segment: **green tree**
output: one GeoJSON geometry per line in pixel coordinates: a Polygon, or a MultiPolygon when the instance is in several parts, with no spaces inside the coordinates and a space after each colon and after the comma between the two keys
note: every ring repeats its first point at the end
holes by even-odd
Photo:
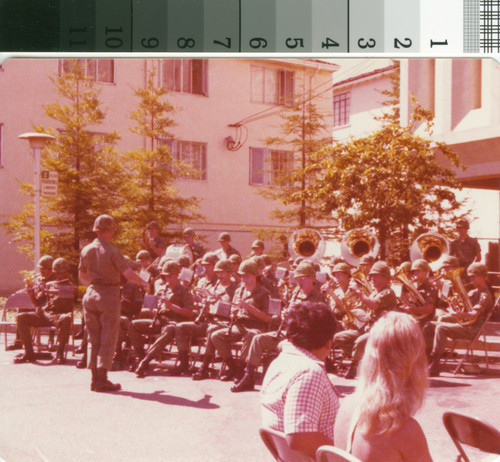
{"type": "MultiPolygon", "coordinates": [[[[99,131],[99,127],[104,121],[106,114],[99,100],[99,92],[94,81],[85,75],[85,61],[71,60],[64,62],[63,72],[59,76],[52,78],[58,96],[58,100],[45,106],[45,114],[56,122],[54,127],[35,126],[35,130],[50,133],[57,138],[48,144],[42,156],[42,169],[58,172],[58,196],[53,198],[43,198],[41,222],[42,227],[41,246],[42,253],[49,253],[57,257],[62,256],[67,258],[76,266],[81,246],[95,237],[92,228],[95,217],[103,213],[112,213],[121,207],[123,200],[123,171],[119,157],[114,146],[119,137],[116,132],[103,133],[99,131]]],[[[15,235],[14,240],[22,242],[21,250],[32,254],[33,230],[33,203],[28,201],[20,214],[12,216],[6,227],[15,235]]],[[[21,188],[33,198],[33,185],[25,184],[21,188]]]]}
{"type": "Polygon", "coordinates": [[[170,225],[198,220],[202,217],[196,212],[199,201],[196,197],[182,197],[174,186],[174,182],[180,178],[189,178],[199,174],[194,168],[178,160],[173,156],[171,148],[174,142],[174,136],[170,130],[176,125],[173,116],[175,109],[165,97],[167,93],[163,87],[156,84],[155,69],[149,72],[145,87],[134,88],[134,94],[139,100],[137,109],[131,113],[131,119],[136,123],[130,130],[145,139],[144,145],[126,153],[125,160],[129,178],[123,217],[126,226],[123,238],[129,251],[136,250],[140,232],[144,229],[145,224],[152,220],[157,220],[163,230],[170,225]]]}
{"type": "Polygon", "coordinates": [[[308,226],[313,226],[314,222],[325,217],[317,207],[314,198],[310,194],[310,186],[313,182],[315,173],[311,173],[308,169],[311,165],[311,161],[313,154],[332,144],[332,138],[328,132],[329,128],[315,100],[320,95],[304,94],[301,98],[296,97],[295,103],[281,115],[282,121],[280,128],[281,135],[267,139],[267,144],[270,148],[270,157],[269,161],[274,177],[274,183],[260,193],[267,199],[280,201],[285,207],[272,210],[271,217],[283,223],[295,223],[299,229],[308,226]],[[293,161],[287,163],[279,158],[279,151],[274,158],[272,148],[280,147],[293,150],[293,161]]]}
{"type": "Polygon", "coordinates": [[[408,125],[402,125],[399,120],[399,105],[394,103],[399,90],[399,78],[394,78],[393,90],[388,92],[390,110],[381,117],[382,127],[367,136],[338,143],[315,155],[314,163],[307,171],[317,177],[309,192],[321,201],[322,212],[333,214],[339,221],[343,230],[365,227],[375,230],[381,245],[381,258],[387,258],[386,244],[391,244],[391,264],[407,258],[408,245],[416,236],[431,229],[447,234],[447,229],[457,216],[465,213],[461,203],[456,199],[455,190],[459,187],[453,167],[461,167],[458,156],[445,143],[433,141],[431,137],[433,126],[433,114],[412,98],[413,110],[408,125]],[[415,134],[417,125],[421,134],[415,134]],[[445,166],[445,162],[449,163],[450,167],[445,166]]]}

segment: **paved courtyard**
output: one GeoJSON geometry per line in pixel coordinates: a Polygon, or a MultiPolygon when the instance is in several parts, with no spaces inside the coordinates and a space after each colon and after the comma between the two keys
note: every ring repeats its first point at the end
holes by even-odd
{"type": "MultiPolygon", "coordinates": [[[[257,392],[234,394],[229,391],[230,384],[212,380],[196,382],[186,377],[167,377],[163,371],[143,379],[137,379],[134,374],[123,371],[110,374],[111,379],[121,383],[123,390],[112,395],[89,392],[90,372],[74,368],[77,359],[68,354],[68,364],[53,366],[44,361],[33,364],[14,365],[12,361],[18,352],[5,352],[2,344],[0,351],[0,458],[7,462],[42,461],[46,462],[113,461],[269,461],[273,460],[261,442],[258,433],[260,422],[259,396],[257,392]]],[[[451,410],[478,416],[500,428],[500,376],[492,374],[486,377],[444,375],[432,380],[424,407],[417,416],[425,431],[434,461],[455,461],[457,452],[442,425],[441,418],[444,411],[451,410]]],[[[335,377],[334,381],[344,396],[354,391],[355,382],[335,377]]]]}

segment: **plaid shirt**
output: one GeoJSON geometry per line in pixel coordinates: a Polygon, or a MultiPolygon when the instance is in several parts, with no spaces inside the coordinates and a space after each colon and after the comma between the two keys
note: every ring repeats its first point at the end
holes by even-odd
{"type": "Polygon", "coordinates": [[[330,381],[320,361],[308,351],[285,341],[282,345],[282,351],[278,358],[271,364],[265,376],[261,391],[263,426],[289,434],[311,432],[319,432],[329,437],[333,440],[335,420],[339,406],[338,392],[330,381]]]}

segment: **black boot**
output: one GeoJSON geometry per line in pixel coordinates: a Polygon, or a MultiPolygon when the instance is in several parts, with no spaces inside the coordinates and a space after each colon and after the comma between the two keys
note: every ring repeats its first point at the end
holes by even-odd
{"type": "Polygon", "coordinates": [[[255,388],[255,366],[248,365],[242,379],[235,385],[231,388],[231,392],[236,392],[253,391],[255,388]]]}
{"type": "Polygon", "coordinates": [[[146,357],[140,362],[135,370],[136,376],[139,378],[144,378],[149,367],[149,364],[150,360],[146,357]]]}
{"type": "Polygon", "coordinates": [[[58,347],[55,359],[53,360],[53,364],[64,364],[66,363],[65,352],[66,345],[64,344],[60,344],[58,347]]]}
{"type": "MultiPolygon", "coordinates": [[[[98,374],[96,368],[92,368],[91,371],[91,384],[90,389],[91,391],[95,391],[95,387],[97,379],[98,374]]],[[[77,366],[78,368],[78,363],[77,366]]]]}
{"type": "Polygon", "coordinates": [[[223,381],[230,381],[234,379],[236,371],[235,364],[235,362],[232,357],[231,357],[224,361],[226,362],[227,368],[225,372],[220,376],[220,380],[223,381]]]}
{"type": "Polygon", "coordinates": [[[107,370],[103,368],[96,368],[96,380],[92,391],[101,392],[112,392],[117,391],[121,389],[121,384],[115,384],[109,381],[107,377],[107,370]]]}
{"type": "Polygon", "coordinates": [[[80,369],[85,369],[87,366],[87,353],[86,350],[83,356],[80,361],[77,362],[76,367],[80,369]]]}
{"type": "Polygon", "coordinates": [[[431,360],[429,365],[428,368],[429,377],[438,377],[440,374],[440,362],[439,358],[436,358],[431,356],[431,360]]]}
{"type": "Polygon", "coordinates": [[[179,376],[183,375],[188,372],[189,368],[189,356],[188,352],[179,352],[179,359],[180,363],[169,372],[169,375],[174,376],[179,376]]]}
{"type": "Polygon", "coordinates": [[[203,362],[201,367],[192,377],[192,379],[196,381],[203,380],[209,378],[209,366],[212,361],[212,356],[209,356],[205,355],[203,359],[203,362]]]}

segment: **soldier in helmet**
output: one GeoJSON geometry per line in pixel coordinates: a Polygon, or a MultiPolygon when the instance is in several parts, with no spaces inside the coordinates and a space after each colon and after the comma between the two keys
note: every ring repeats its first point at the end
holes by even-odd
{"type": "Polygon", "coordinates": [[[69,265],[66,259],[60,258],[53,261],[52,267],[52,271],[55,275],[56,280],[48,282],[44,289],[46,303],[42,306],[37,306],[35,312],[23,313],[18,316],[17,321],[17,327],[20,338],[25,350],[24,355],[15,358],[14,362],[18,363],[35,362],[36,356],[33,350],[31,330],[32,327],[47,327],[54,326],[59,329],[58,344],[55,362],[57,364],[61,364],[65,362],[64,353],[70,335],[71,319],[71,313],[73,310],[76,292],[74,287],[70,282],[68,277],[69,269],[69,265]]]}
{"type": "Polygon", "coordinates": [[[458,339],[473,339],[493,307],[494,300],[486,279],[487,275],[487,270],[486,266],[480,263],[472,263],[468,268],[467,272],[471,280],[474,289],[467,294],[471,307],[470,311],[466,309],[444,316],[440,317],[436,325],[429,372],[431,377],[440,375],[440,359],[444,352],[447,338],[458,339]]]}
{"type": "Polygon", "coordinates": [[[472,262],[481,262],[481,250],[477,239],[473,238],[468,235],[469,225],[468,220],[462,219],[457,222],[457,229],[458,237],[450,243],[450,255],[458,258],[459,264],[462,268],[467,269],[472,262]]]}
{"type": "MultiPolygon", "coordinates": [[[[46,301],[45,287],[47,283],[54,280],[55,276],[52,271],[53,257],[48,255],[44,255],[39,260],[37,265],[40,273],[35,276],[34,280],[29,277],[25,278],[25,289],[18,291],[21,292],[27,291],[31,301],[35,307],[41,307],[45,305],[46,301]]],[[[17,331],[14,343],[6,347],[7,351],[17,350],[22,348],[23,346],[17,331]]]]}
{"type": "Polygon", "coordinates": [[[120,385],[111,383],[107,377],[107,373],[111,368],[119,334],[120,320],[120,275],[131,281],[143,286],[147,290],[147,282],[130,268],[128,262],[121,252],[111,244],[117,226],[113,218],[108,215],[100,215],[95,220],[93,230],[97,235],[96,239],[82,250],[80,258],[79,269],[80,279],[88,286],[83,299],[84,313],[90,347],[89,362],[88,367],[92,370],[91,390],[99,392],[115,391],[121,389],[120,385]]]}
{"type": "Polygon", "coordinates": [[[234,254],[240,255],[240,252],[238,250],[231,246],[231,237],[228,232],[224,232],[219,234],[218,241],[221,247],[215,251],[216,255],[218,256],[219,260],[227,259],[234,254]]]}

